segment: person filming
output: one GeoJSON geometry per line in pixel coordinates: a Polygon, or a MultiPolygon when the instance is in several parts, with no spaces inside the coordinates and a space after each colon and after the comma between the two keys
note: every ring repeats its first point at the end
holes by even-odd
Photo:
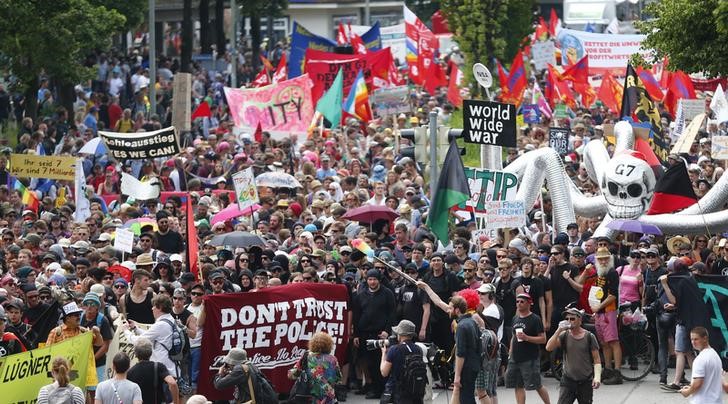
{"type": "MultiPolygon", "coordinates": [[[[381,402],[384,403],[390,402],[402,404],[422,404],[425,390],[424,388],[421,389],[421,394],[411,391],[405,378],[407,358],[410,354],[416,356],[424,364],[422,359],[423,353],[421,348],[415,344],[414,339],[417,334],[416,327],[414,323],[408,320],[401,320],[397,326],[393,327],[393,331],[397,337],[398,344],[391,346],[382,346],[382,357],[380,367],[381,374],[384,378],[388,377],[381,402]]],[[[427,384],[427,377],[419,382],[424,383],[423,387],[427,384]]]]}

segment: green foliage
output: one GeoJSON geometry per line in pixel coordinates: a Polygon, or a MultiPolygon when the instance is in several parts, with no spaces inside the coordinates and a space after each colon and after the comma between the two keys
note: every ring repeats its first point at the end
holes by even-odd
{"type": "Polygon", "coordinates": [[[508,63],[512,61],[519,49],[519,46],[524,37],[531,34],[534,30],[533,25],[534,0],[511,0],[508,2],[507,17],[503,26],[503,32],[506,42],[506,46],[504,50],[503,62],[508,63]]]}
{"type": "Polygon", "coordinates": [[[710,76],[728,75],[728,60],[724,56],[728,51],[728,3],[724,0],[671,0],[655,2],[648,5],[645,12],[655,17],[638,24],[638,28],[648,36],[642,45],[644,49],[654,49],[652,57],[642,61],[638,56],[632,59],[637,63],[653,63],[661,60],[665,56],[669,57],[669,70],[682,70],[688,73],[703,72],[710,76]]]}
{"type": "Polygon", "coordinates": [[[126,30],[131,30],[138,27],[145,19],[146,14],[148,10],[148,0],[88,0],[92,5],[103,6],[109,10],[115,10],[126,18],[123,28],[126,30]]]}
{"type": "Polygon", "coordinates": [[[406,0],[405,3],[410,10],[414,13],[427,25],[430,21],[432,16],[436,11],[440,9],[440,0],[406,0]]]}

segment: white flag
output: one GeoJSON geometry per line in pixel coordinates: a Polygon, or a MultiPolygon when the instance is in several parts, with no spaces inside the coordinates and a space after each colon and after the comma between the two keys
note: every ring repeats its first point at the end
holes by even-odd
{"type": "Polygon", "coordinates": [[[605,31],[610,34],[619,34],[619,20],[615,17],[609,24],[606,28],[605,31]]]}
{"type": "Polygon", "coordinates": [[[678,108],[676,112],[675,122],[675,126],[670,135],[674,143],[680,136],[684,130],[685,126],[685,116],[682,101],[682,99],[678,101],[678,108]]]}
{"type": "Polygon", "coordinates": [[[76,209],[74,213],[74,221],[77,223],[84,223],[87,218],[91,216],[90,203],[86,194],[86,186],[87,186],[83,168],[83,159],[77,158],[75,166],[75,199],[76,209]]]}
{"type": "Polygon", "coordinates": [[[136,201],[158,199],[161,191],[158,178],[153,178],[147,182],[142,182],[130,175],[122,172],[121,185],[121,193],[133,197],[136,201]]]}
{"type": "Polygon", "coordinates": [[[728,101],[725,94],[721,84],[719,84],[715,92],[711,102],[710,107],[714,113],[717,120],[719,124],[723,122],[728,121],[728,101]]]}

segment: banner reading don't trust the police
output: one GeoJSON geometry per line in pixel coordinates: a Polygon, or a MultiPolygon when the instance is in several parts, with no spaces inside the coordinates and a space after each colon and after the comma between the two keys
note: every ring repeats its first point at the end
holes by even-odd
{"type": "Polygon", "coordinates": [[[151,132],[129,133],[122,133],[99,131],[99,135],[103,140],[112,156],[118,160],[141,159],[146,159],[177,155],[180,150],[177,138],[177,131],[173,126],[163,129],[151,132]]]}

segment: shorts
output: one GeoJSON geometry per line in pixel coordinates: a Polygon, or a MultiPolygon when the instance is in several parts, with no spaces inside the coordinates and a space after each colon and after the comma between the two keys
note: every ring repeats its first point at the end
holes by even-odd
{"type": "Polygon", "coordinates": [[[500,364],[500,357],[496,357],[496,358],[486,363],[480,370],[476,378],[475,387],[479,390],[484,390],[491,398],[496,396],[497,377],[500,364]]]}
{"type": "Polygon", "coordinates": [[[539,359],[533,359],[528,361],[517,363],[518,362],[509,361],[505,377],[505,383],[507,388],[524,388],[527,390],[536,390],[542,386],[540,372],[540,363],[539,359]]]}
{"type": "MultiPolygon", "coordinates": [[[[105,380],[106,380],[106,369],[105,365],[100,366],[96,367],[96,371],[98,383],[100,383],[105,380]]],[[[88,386],[87,389],[89,391],[94,391],[96,390],[96,386],[88,386]]]]}
{"type": "Polygon", "coordinates": [[[688,331],[686,326],[681,324],[677,324],[675,331],[675,351],[682,353],[688,353],[693,351],[692,344],[690,340],[690,334],[688,331]]]}
{"type": "Polygon", "coordinates": [[[617,310],[604,313],[598,313],[594,315],[596,332],[598,339],[600,343],[607,343],[619,340],[617,316],[617,310]]]}

